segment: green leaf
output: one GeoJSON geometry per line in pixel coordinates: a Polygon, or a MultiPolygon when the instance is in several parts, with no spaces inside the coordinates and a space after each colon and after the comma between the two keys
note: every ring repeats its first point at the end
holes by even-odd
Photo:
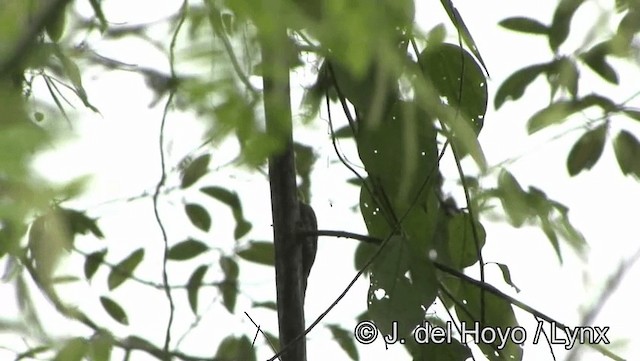
{"type": "Polygon", "coordinates": [[[124,325],[128,325],[128,318],[123,308],[117,303],[108,297],[104,296],[101,296],[100,299],[101,304],[110,317],[119,323],[124,325]]]}
{"type": "Polygon", "coordinates": [[[80,361],[83,359],[87,352],[88,345],[85,339],[79,337],[68,340],[58,352],[52,361],[80,361]]]}
{"type": "Polygon", "coordinates": [[[185,189],[189,187],[199,180],[203,176],[207,173],[210,160],[210,154],[203,154],[194,160],[190,162],[182,173],[181,184],[181,188],[185,189]]]}
{"type": "Polygon", "coordinates": [[[528,218],[531,217],[531,212],[528,204],[527,195],[513,175],[509,172],[505,170],[502,170],[498,178],[498,191],[503,208],[508,217],[510,223],[515,227],[521,227],[528,218]]]}
{"type": "MultiPolygon", "coordinates": [[[[465,329],[473,329],[474,325],[479,325],[480,329],[486,328],[490,328],[494,330],[511,330],[519,326],[514,313],[511,303],[487,291],[483,291],[474,285],[465,282],[461,284],[456,296],[458,301],[455,305],[455,309],[459,319],[465,323],[465,329]],[[484,302],[481,301],[483,292],[484,296],[484,302]],[[484,315],[481,315],[481,311],[484,311],[484,315]],[[483,319],[484,323],[480,324],[483,319]]],[[[509,339],[504,347],[500,348],[500,341],[498,340],[492,343],[478,343],[479,347],[490,361],[500,361],[509,360],[518,361],[522,360],[523,351],[520,346],[509,339]]]]}
{"type": "Polygon", "coordinates": [[[238,293],[237,282],[233,281],[226,280],[219,285],[219,289],[222,294],[223,304],[227,310],[233,314],[235,306],[238,293]]]}
{"type": "Polygon", "coordinates": [[[81,73],[77,64],[64,54],[60,47],[56,46],[55,49],[55,54],[60,60],[63,66],[64,71],[66,76],[71,81],[75,93],[81,100],[86,107],[94,111],[95,113],[99,111],[89,102],[87,94],[83,86],[82,82],[81,73]]]}
{"type": "Polygon", "coordinates": [[[472,265],[478,261],[478,255],[485,243],[486,233],[481,223],[477,221],[475,222],[478,238],[477,242],[474,238],[474,233],[472,229],[471,218],[468,213],[458,213],[447,223],[448,231],[448,238],[449,252],[451,259],[452,266],[458,269],[463,269],[472,265]]]}
{"type": "Polygon", "coordinates": [[[500,263],[494,263],[500,268],[501,274],[502,272],[503,279],[506,283],[512,287],[519,293],[520,289],[514,284],[512,280],[510,271],[507,265],[500,263]]]}
{"type": "Polygon", "coordinates": [[[590,68],[604,79],[609,82],[613,84],[619,84],[619,79],[617,73],[613,67],[607,62],[605,56],[607,55],[605,47],[600,44],[595,46],[585,53],[581,54],[581,58],[586,64],[590,68]]]}
{"type": "Polygon", "coordinates": [[[569,34],[572,18],[576,11],[582,4],[585,0],[561,0],[556,8],[549,31],[549,44],[551,49],[555,54],[559,47],[567,38],[569,34]]]}
{"type": "Polygon", "coordinates": [[[202,281],[207,270],[208,270],[208,266],[204,265],[201,265],[193,272],[188,281],[186,286],[187,290],[187,294],[190,307],[194,314],[197,314],[198,298],[198,294],[199,290],[202,285],[202,281]]]}
{"type": "Polygon", "coordinates": [[[220,343],[214,359],[225,360],[233,360],[256,361],[255,349],[249,339],[245,336],[238,338],[234,336],[228,336],[220,343]]]}
{"type": "Polygon", "coordinates": [[[107,252],[105,248],[104,250],[94,252],[88,255],[85,260],[84,267],[84,273],[87,280],[90,280],[94,275],[102,263],[107,252]]]}
{"type": "Polygon", "coordinates": [[[256,308],[265,308],[277,311],[277,306],[275,302],[271,301],[266,301],[264,302],[254,302],[252,306],[256,308]]]}
{"type": "Polygon", "coordinates": [[[552,94],[554,94],[559,87],[566,89],[573,99],[577,98],[579,73],[576,65],[574,61],[567,57],[561,57],[551,63],[548,69],[547,76],[552,89],[552,94]]]}
{"type": "Polygon", "coordinates": [[[630,118],[635,120],[640,121],[640,110],[625,108],[624,110],[623,108],[623,113],[630,118]]]}
{"type": "Polygon", "coordinates": [[[96,219],[90,218],[83,212],[67,209],[59,208],[60,215],[65,221],[69,230],[72,235],[80,234],[84,235],[90,232],[98,238],[104,238],[103,233],[97,225],[96,219]]]}
{"type": "MultiPolygon", "coordinates": [[[[416,338],[411,338],[405,345],[414,360],[443,361],[459,361],[472,359],[472,352],[467,346],[462,344],[454,338],[449,342],[437,343],[432,341],[428,342],[415,342],[416,338]]],[[[427,317],[423,324],[416,329],[417,334],[416,337],[422,337],[419,332],[426,329],[428,323],[431,330],[447,330],[447,324],[438,318],[434,317],[427,317]]]]}
{"type": "Polygon", "coordinates": [[[535,113],[529,120],[527,124],[527,130],[530,135],[549,126],[557,124],[560,124],[566,120],[568,116],[582,109],[573,101],[560,100],[535,113]]]}
{"type": "Polygon", "coordinates": [[[507,99],[515,100],[519,99],[524,93],[526,89],[535,79],[549,68],[549,64],[537,64],[518,70],[511,75],[501,84],[496,93],[494,101],[494,105],[496,109],[499,109],[507,99]]]}
{"type": "Polygon", "coordinates": [[[275,257],[274,248],[272,242],[260,241],[250,241],[248,248],[245,249],[238,252],[237,255],[247,261],[256,263],[268,266],[273,266],[275,257]]]}
{"type": "Polygon", "coordinates": [[[119,263],[113,268],[109,274],[108,279],[108,287],[110,291],[112,291],[122,284],[125,281],[130,278],[133,273],[135,269],[144,258],[144,250],[141,248],[133,252],[126,258],[119,263]]]}
{"type": "Polygon", "coordinates": [[[623,129],[616,137],[613,142],[614,150],[619,167],[624,175],[633,174],[636,178],[640,179],[640,143],[636,137],[631,133],[623,129]]]}
{"type": "Polygon", "coordinates": [[[185,204],[185,211],[189,219],[194,226],[201,230],[205,232],[209,232],[211,225],[211,219],[209,214],[205,208],[197,204],[185,204]]]}
{"type": "Polygon", "coordinates": [[[188,260],[196,257],[210,249],[207,245],[202,242],[190,239],[176,244],[169,249],[167,257],[168,259],[181,261],[184,260],[188,260]]]}
{"type": "Polygon", "coordinates": [[[536,34],[547,35],[549,31],[548,27],[537,20],[525,17],[510,17],[499,22],[499,25],[507,29],[519,32],[527,33],[532,34],[536,34]]]}
{"type": "Polygon", "coordinates": [[[90,3],[96,17],[99,20],[101,33],[102,32],[103,32],[108,28],[108,24],[104,14],[101,7],[101,0],[89,0],[90,3]]]}
{"type": "Polygon", "coordinates": [[[200,189],[200,191],[226,205],[231,208],[236,224],[234,232],[234,237],[236,240],[246,235],[251,230],[252,226],[244,217],[241,201],[236,193],[220,187],[210,186],[212,187],[205,187],[200,189]]]}
{"type": "Polygon", "coordinates": [[[446,104],[456,109],[456,112],[461,113],[469,119],[474,130],[477,135],[482,128],[488,100],[487,82],[482,70],[470,53],[456,45],[447,43],[442,43],[428,46],[417,57],[425,77],[436,89],[441,97],[446,99],[446,104]]]}
{"type": "Polygon", "coordinates": [[[449,17],[453,24],[461,35],[464,42],[471,50],[474,55],[479,61],[483,68],[488,72],[487,68],[475,43],[459,12],[453,5],[452,0],[441,0],[441,3],[445,9],[449,17]]]}
{"type": "Polygon", "coordinates": [[[567,162],[567,168],[570,175],[575,176],[583,170],[587,170],[592,168],[601,156],[604,146],[606,135],[606,124],[603,124],[598,127],[583,134],[573,146],[569,154],[567,162]]]}
{"type": "Polygon", "coordinates": [[[90,341],[89,348],[88,356],[91,361],[108,361],[110,360],[114,342],[113,337],[109,334],[105,332],[100,332],[93,336],[90,341]]]}
{"type": "Polygon", "coordinates": [[[334,131],[334,137],[337,139],[353,138],[354,134],[353,131],[349,125],[346,125],[334,131]]]}
{"type": "Polygon", "coordinates": [[[427,34],[427,44],[436,44],[443,43],[446,37],[447,32],[446,31],[446,27],[441,23],[432,28],[427,34]]]}
{"type": "Polygon", "coordinates": [[[54,43],[58,43],[63,33],[66,23],[66,5],[67,3],[63,3],[64,6],[60,6],[56,10],[49,14],[48,18],[45,24],[45,28],[46,32],[49,37],[54,43]]]}
{"type": "Polygon", "coordinates": [[[359,355],[355,343],[353,335],[353,331],[348,331],[338,325],[331,324],[326,326],[332,334],[333,338],[337,341],[339,345],[347,354],[351,360],[359,361],[359,355]]]}
{"type": "Polygon", "coordinates": [[[222,256],[219,261],[220,266],[224,274],[226,279],[233,280],[237,280],[239,273],[239,269],[238,265],[234,259],[229,257],[222,256]]]}

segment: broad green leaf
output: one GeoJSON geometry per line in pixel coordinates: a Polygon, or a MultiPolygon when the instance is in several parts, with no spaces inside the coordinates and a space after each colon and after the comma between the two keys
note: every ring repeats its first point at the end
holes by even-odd
{"type": "Polygon", "coordinates": [[[470,119],[471,125],[477,135],[482,128],[488,100],[487,83],[483,71],[470,53],[456,45],[447,43],[442,43],[433,45],[428,45],[420,54],[418,58],[421,68],[427,81],[431,82],[446,103],[470,119]]]}
{"type": "Polygon", "coordinates": [[[622,130],[616,137],[613,142],[614,150],[619,167],[624,175],[633,174],[636,178],[640,179],[640,143],[634,135],[628,131],[622,130]]]}
{"type": "Polygon", "coordinates": [[[509,222],[515,227],[521,227],[531,214],[527,200],[527,195],[513,175],[509,172],[505,170],[502,170],[498,178],[498,191],[503,208],[508,217],[509,222]]]}
{"type": "Polygon", "coordinates": [[[234,232],[234,237],[236,240],[244,236],[251,230],[252,226],[244,217],[243,212],[242,205],[237,193],[233,192],[221,187],[210,186],[212,187],[205,187],[200,189],[200,191],[226,205],[231,208],[236,224],[234,232]]]}
{"type": "Polygon", "coordinates": [[[66,5],[67,3],[63,3],[65,6],[61,6],[48,16],[48,19],[45,24],[45,29],[47,34],[52,41],[56,43],[59,41],[62,36],[66,23],[66,5]]]}
{"type": "Polygon", "coordinates": [[[464,42],[471,50],[471,51],[478,60],[487,73],[489,73],[486,66],[476,45],[458,10],[454,6],[451,0],[441,0],[441,3],[445,9],[449,17],[453,24],[456,28],[461,34],[464,42]]]}
{"type": "Polygon", "coordinates": [[[346,330],[340,326],[335,324],[331,324],[326,326],[330,331],[333,337],[337,342],[341,348],[345,351],[351,360],[358,361],[359,359],[359,355],[356,347],[354,338],[353,331],[346,330]]]}
{"type": "Polygon", "coordinates": [[[106,296],[101,296],[100,299],[101,304],[110,317],[119,323],[124,325],[128,325],[128,318],[123,308],[117,303],[110,298],[106,296]]]}
{"type": "Polygon", "coordinates": [[[495,96],[494,103],[495,108],[498,109],[503,105],[506,100],[516,100],[521,97],[528,86],[541,74],[548,70],[550,64],[536,64],[519,70],[510,75],[500,86],[497,91],[495,96]]]}
{"type": "Polygon", "coordinates": [[[235,336],[227,336],[219,345],[214,358],[218,360],[233,360],[256,361],[255,349],[249,339],[245,335],[239,338],[235,336]]]}
{"type": "Polygon", "coordinates": [[[203,176],[207,173],[210,160],[210,154],[203,154],[194,160],[190,162],[184,170],[181,175],[181,188],[185,189],[189,187],[199,180],[203,176]]]}
{"type": "Polygon", "coordinates": [[[578,69],[574,61],[567,57],[562,57],[549,64],[547,73],[547,77],[552,88],[552,95],[555,95],[558,88],[563,88],[571,95],[574,100],[577,96],[578,90],[578,84],[579,74],[578,69]]]}
{"type": "Polygon", "coordinates": [[[442,107],[443,120],[446,125],[450,127],[451,131],[450,139],[456,151],[458,157],[461,159],[469,154],[479,168],[481,172],[485,172],[487,168],[487,160],[477,138],[477,128],[472,128],[472,124],[462,115],[456,113],[452,107],[446,105],[442,107]]]}
{"type": "Polygon", "coordinates": [[[197,314],[198,298],[198,293],[202,284],[202,281],[207,270],[208,270],[208,266],[204,265],[201,265],[193,272],[188,281],[186,286],[187,290],[187,294],[190,307],[194,314],[197,314]]]}
{"type": "Polygon", "coordinates": [[[549,37],[549,44],[551,49],[555,54],[559,47],[567,38],[569,34],[572,18],[576,11],[582,4],[586,0],[561,0],[556,8],[550,28],[548,33],[549,37]]]}
{"type": "Polygon", "coordinates": [[[104,332],[100,332],[92,337],[89,345],[88,356],[91,361],[109,361],[111,358],[111,354],[113,347],[114,342],[113,337],[109,334],[104,332]]]}
{"type": "Polygon", "coordinates": [[[580,58],[596,73],[604,79],[609,82],[613,84],[619,84],[619,79],[617,73],[613,67],[606,61],[607,50],[605,46],[600,44],[595,46],[585,53],[581,54],[580,58]]]}
{"type": "Polygon", "coordinates": [[[144,250],[141,248],[139,248],[119,263],[113,268],[109,274],[107,282],[109,290],[112,291],[122,284],[125,281],[130,278],[133,273],[135,269],[144,258],[144,250]]]}
{"type": "Polygon", "coordinates": [[[88,345],[85,339],[79,337],[68,340],[58,352],[52,361],[81,361],[85,356],[87,352],[88,345]]]}
{"type": "Polygon", "coordinates": [[[237,280],[239,273],[239,268],[237,263],[234,259],[229,257],[224,256],[219,259],[219,264],[224,274],[226,279],[233,280],[237,280]]]}
{"type": "Polygon", "coordinates": [[[225,307],[230,313],[234,312],[238,291],[236,280],[228,280],[228,279],[219,284],[219,289],[222,294],[222,302],[225,307]]]}
{"type": "Polygon", "coordinates": [[[246,249],[242,250],[237,253],[239,257],[240,257],[247,261],[256,263],[268,266],[273,266],[275,258],[274,247],[272,242],[260,241],[251,241],[246,249]]]}
{"type": "Polygon", "coordinates": [[[397,331],[398,337],[405,338],[410,334],[414,327],[420,323],[424,316],[423,304],[416,294],[408,279],[402,276],[395,280],[392,288],[381,290],[377,283],[376,278],[372,277],[368,295],[368,309],[369,315],[377,327],[383,334],[388,335],[392,333],[392,326],[396,321],[398,327],[397,331]],[[379,292],[385,294],[380,298],[376,297],[379,292]]]}
{"type": "MultiPolygon", "coordinates": [[[[411,102],[397,101],[390,111],[388,117],[377,125],[365,124],[359,130],[357,138],[358,153],[369,176],[370,184],[369,189],[376,193],[376,201],[386,200],[380,206],[384,212],[390,212],[389,206],[393,207],[394,212],[401,214],[418,198],[426,196],[421,191],[425,182],[429,181],[433,182],[437,161],[437,153],[436,134],[432,117],[420,110],[416,103],[411,102]]],[[[375,234],[383,239],[386,235],[375,234]]]]}
{"type": "MultiPolygon", "coordinates": [[[[473,329],[477,325],[479,329],[488,328],[495,330],[512,330],[516,327],[519,327],[511,304],[507,301],[477,287],[463,281],[456,295],[458,301],[455,305],[456,314],[462,323],[463,321],[465,330],[473,329]],[[484,296],[484,302],[481,301],[483,292],[484,296]]],[[[515,344],[510,338],[502,348],[498,339],[492,343],[478,343],[479,347],[490,361],[504,361],[509,360],[518,361],[522,360],[523,350],[520,345],[515,344]]],[[[464,341],[471,341],[471,339],[461,340],[464,341]]]]}
{"type": "Polygon", "coordinates": [[[205,232],[209,232],[211,225],[211,220],[210,216],[208,212],[205,208],[200,205],[191,203],[185,205],[185,211],[189,219],[194,226],[201,230],[205,232]]]}
{"type": "Polygon", "coordinates": [[[171,247],[168,252],[167,258],[171,260],[176,260],[180,261],[184,260],[188,260],[196,257],[202,253],[206,252],[209,248],[205,243],[196,240],[191,239],[178,243],[171,247]]]}
{"type": "Polygon", "coordinates": [[[513,287],[519,294],[520,290],[515,284],[512,280],[510,271],[507,265],[502,263],[495,263],[499,268],[502,274],[503,278],[503,279],[506,283],[512,287],[513,287]]]}
{"type": "Polygon", "coordinates": [[[84,273],[87,280],[91,279],[102,263],[107,251],[106,249],[94,252],[88,255],[85,260],[84,267],[84,273]]]}
{"type": "Polygon", "coordinates": [[[547,35],[549,31],[548,27],[537,20],[525,17],[510,17],[499,22],[499,25],[507,29],[519,32],[527,33],[532,34],[538,34],[547,35]]]}
{"type": "Polygon", "coordinates": [[[528,121],[527,126],[527,130],[530,135],[549,126],[562,123],[572,114],[582,109],[575,103],[577,102],[562,100],[560,100],[535,113],[528,121]]]}
{"type": "MultiPolygon", "coordinates": [[[[360,242],[356,249],[354,260],[354,266],[357,271],[361,270],[377,250],[377,246],[373,244],[362,242],[360,242]]],[[[370,269],[365,270],[365,274],[369,274],[370,269]]]]}
{"type": "Polygon", "coordinates": [[[567,168],[570,175],[575,176],[583,170],[588,170],[593,167],[600,157],[604,148],[607,126],[603,124],[594,129],[588,131],[583,134],[573,146],[568,156],[567,163],[567,168]]]}
{"type": "Polygon", "coordinates": [[[486,235],[484,228],[480,222],[476,221],[475,223],[478,239],[476,242],[471,222],[471,216],[467,213],[458,213],[447,223],[448,231],[448,238],[449,252],[451,259],[452,266],[457,269],[463,269],[472,265],[478,261],[478,256],[482,249],[485,243],[486,235]]]}

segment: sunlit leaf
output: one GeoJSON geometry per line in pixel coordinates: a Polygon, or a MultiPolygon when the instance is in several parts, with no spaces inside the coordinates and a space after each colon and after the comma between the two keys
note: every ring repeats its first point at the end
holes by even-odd
{"type": "Polygon", "coordinates": [[[238,252],[238,256],[247,261],[269,266],[273,266],[274,264],[275,256],[273,244],[272,242],[260,241],[250,241],[248,247],[238,252]]]}
{"type": "Polygon", "coordinates": [[[358,361],[359,359],[359,355],[356,347],[354,338],[353,331],[347,330],[338,325],[331,324],[326,326],[327,327],[338,344],[347,354],[351,360],[358,361]]]}
{"type": "Polygon", "coordinates": [[[183,171],[181,181],[181,188],[188,188],[196,182],[203,176],[207,173],[208,168],[210,161],[210,154],[204,154],[189,163],[185,170],[183,171]]]}
{"type": "Polygon", "coordinates": [[[182,260],[188,260],[196,257],[202,253],[207,251],[209,248],[205,243],[196,240],[190,239],[176,244],[169,249],[167,257],[168,259],[181,261],[182,260]]]}
{"type": "Polygon", "coordinates": [[[194,314],[197,314],[198,299],[198,295],[200,288],[202,285],[202,281],[207,270],[208,270],[208,266],[204,265],[201,265],[193,272],[189,279],[187,283],[187,294],[190,307],[194,314]]]}
{"type": "Polygon", "coordinates": [[[119,323],[124,325],[128,325],[128,318],[123,308],[117,303],[108,297],[104,296],[100,296],[100,301],[103,307],[110,317],[119,323]]]}
{"type": "Polygon", "coordinates": [[[114,290],[119,286],[125,281],[130,278],[136,268],[144,258],[144,249],[139,248],[115,266],[114,267],[109,274],[108,279],[108,286],[110,291],[114,290]]]}
{"type": "Polygon", "coordinates": [[[499,22],[499,25],[507,29],[519,32],[527,33],[532,34],[540,34],[544,35],[548,34],[549,28],[537,20],[525,17],[510,17],[499,22]]]}
{"type": "Polygon", "coordinates": [[[211,224],[211,219],[209,214],[207,210],[203,207],[197,204],[191,204],[185,204],[185,211],[189,219],[194,226],[201,230],[205,232],[209,231],[211,224]]]}
{"type": "Polygon", "coordinates": [[[588,131],[583,134],[573,146],[569,154],[567,161],[567,168],[570,175],[575,176],[583,170],[588,170],[592,168],[601,156],[604,146],[606,135],[606,125],[604,124],[596,128],[588,131]]]}
{"type": "Polygon", "coordinates": [[[109,361],[111,358],[111,354],[113,347],[114,342],[113,337],[109,334],[105,332],[101,332],[90,339],[88,354],[90,361],[109,361]]]}

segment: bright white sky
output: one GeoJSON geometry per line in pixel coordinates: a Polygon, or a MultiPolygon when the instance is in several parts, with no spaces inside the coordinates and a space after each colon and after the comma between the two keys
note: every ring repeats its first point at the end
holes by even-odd
{"type": "MultiPolygon", "coordinates": [[[[568,325],[576,325],[581,313],[598,295],[607,277],[615,272],[619,264],[638,249],[635,204],[639,202],[638,181],[621,176],[609,143],[595,169],[570,179],[565,169],[566,154],[582,131],[571,132],[558,140],[549,140],[561,131],[554,127],[532,137],[526,136],[525,121],[548,101],[547,86],[539,79],[518,103],[509,102],[497,113],[492,110],[494,91],[509,74],[526,65],[546,61],[551,58],[545,38],[538,39],[503,30],[495,24],[503,18],[519,15],[549,23],[555,2],[519,2],[459,0],[455,2],[478,45],[493,78],[489,81],[490,107],[480,139],[490,166],[521,155],[518,161],[508,166],[523,186],[536,185],[552,198],[570,206],[571,221],[585,234],[590,246],[587,263],[579,260],[565,247],[565,265],[561,266],[542,231],[531,228],[514,229],[502,223],[484,222],[488,240],[484,250],[484,260],[508,263],[520,294],[503,284],[497,269],[487,266],[487,279],[504,291],[568,325]]],[[[140,277],[159,281],[161,238],[153,217],[150,198],[131,203],[103,202],[131,197],[153,189],[160,176],[157,138],[163,103],[152,110],[147,107],[152,97],[141,79],[130,73],[92,70],[82,77],[93,104],[101,110],[102,116],[85,112],[74,122],[75,138],[42,158],[37,166],[52,179],[62,181],[86,174],[94,175],[91,191],[77,206],[88,208],[92,216],[98,217],[109,244],[110,261],[116,262],[141,245],[150,252],[139,269],[140,277]]],[[[320,228],[366,233],[361,217],[352,210],[359,200],[356,188],[343,183],[350,174],[337,163],[329,139],[317,136],[326,133],[326,120],[317,120],[312,127],[297,131],[302,141],[315,145],[321,156],[314,171],[313,205],[318,215],[320,228]]],[[[70,288],[71,300],[105,317],[97,319],[120,334],[138,333],[159,343],[162,339],[168,310],[162,293],[132,283],[123,285],[111,295],[128,310],[131,328],[119,327],[102,312],[96,298],[106,293],[106,271],[101,270],[90,288],[70,288]]],[[[250,299],[240,295],[234,316],[214,307],[205,312],[215,292],[202,292],[199,305],[204,318],[182,343],[183,349],[212,354],[221,338],[232,333],[252,338],[255,330],[243,314],[245,310],[264,328],[276,334],[276,313],[250,308],[250,299]]],[[[306,313],[309,322],[326,308],[354,276],[353,259],[354,240],[323,238],[309,284],[306,313]]],[[[271,240],[268,184],[264,176],[226,169],[208,175],[201,183],[230,186],[241,194],[247,218],[253,222],[252,240],[271,240]]],[[[640,277],[640,266],[633,267],[593,324],[610,327],[609,338],[615,342],[629,341],[625,348],[618,349],[623,356],[640,355],[640,340],[634,333],[638,320],[633,301],[634,282],[640,277]]],[[[205,122],[189,114],[170,114],[167,126],[167,167],[171,168],[198,146],[205,122]]],[[[176,2],[136,1],[105,1],[104,6],[108,19],[115,23],[136,23],[158,18],[177,9],[176,2]]],[[[110,44],[97,38],[88,41],[100,53],[126,62],[167,70],[166,62],[156,51],[137,42],[110,44]]],[[[242,292],[257,301],[275,300],[273,269],[241,263],[242,292]]],[[[353,329],[355,316],[365,309],[368,283],[362,279],[324,321],[353,329]]],[[[160,208],[173,244],[193,233],[182,211],[175,212],[183,201],[196,199],[194,195],[165,197],[170,204],[160,208]]],[[[213,233],[199,236],[221,252],[229,254],[232,219],[227,209],[211,203],[203,203],[213,211],[213,233]]],[[[312,331],[308,345],[309,360],[347,358],[322,326],[312,331]]],[[[417,22],[426,30],[441,22],[449,23],[438,1],[417,1],[417,22]]],[[[386,349],[382,341],[359,348],[361,359],[399,359],[405,352],[399,345],[386,349]]],[[[577,15],[572,29],[590,30],[599,16],[597,2],[610,9],[612,1],[589,2],[577,15]]],[[[524,361],[552,360],[546,344],[532,345],[528,337],[524,361]]],[[[171,283],[185,283],[193,266],[172,264],[171,283]]],[[[621,87],[615,91],[614,99],[625,99],[637,91],[637,85],[623,75],[621,87]]],[[[581,89],[599,90],[607,87],[587,70],[581,74],[581,89]]],[[[223,165],[234,156],[231,146],[212,151],[214,165],[223,165]]],[[[175,339],[194,321],[190,312],[177,314],[175,339]]],[[[58,317],[46,315],[48,321],[56,323],[61,335],[71,331],[70,324],[58,317]]],[[[565,51],[575,49],[583,39],[584,33],[571,37],[565,51]]],[[[176,305],[187,311],[186,293],[175,292],[176,305]]],[[[533,328],[536,322],[525,313],[516,311],[522,324],[533,328]]],[[[580,360],[603,360],[600,354],[585,353],[580,360]]],[[[80,272],[82,263],[70,262],[68,272],[80,272]]],[[[553,348],[558,361],[564,359],[561,345],[553,348]]],[[[96,242],[84,239],[78,246],[90,249],[96,242]]],[[[88,4],[80,3],[79,11],[89,15],[88,4]]],[[[638,67],[627,67],[627,74],[637,74],[638,67]]],[[[575,127],[580,123],[573,121],[564,130],[575,127]]],[[[294,103],[300,99],[299,91],[294,92],[294,103]]],[[[218,280],[212,271],[207,279],[218,280]]],[[[168,184],[177,184],[177,178],[171,178],[168,184]]],[[[261,353],[259,360],[270,356],[261,353]]]]}

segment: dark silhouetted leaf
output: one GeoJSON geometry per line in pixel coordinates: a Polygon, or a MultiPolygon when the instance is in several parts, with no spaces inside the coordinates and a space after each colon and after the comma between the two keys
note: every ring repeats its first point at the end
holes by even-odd
{"type": "Polygon", "coordinates": [[[326,325],[332,334],[333,338],[337,341],[340,346],[347,354],[351,360],[359,361],[359,355],[354,340],[353,331],[348,331],[338,325],[332,325],[326,325]]]}
{"type": "Polygon", "coordinates": [[[207,245],[202,242],[191,239],[176,244],[169,249],[168,253],[167,258],[173,260],[178,260],[178,261],[191,259],[205,252],[209,249],[207,245]]]}
{"type": "Polygon", "coordinates": [[[237,285],[235,280],[232,281],[226,280],[219,285],[219,289],[222,294],[223,304],[227,310],[231,313],[233,313],[235,308],[236,301],[238,293],[237,285]]]}
{"type": "Polygon", "coordinates": [[[128,318],[123,308],[117,303],[111,299],[105,296],[101,296],[100,301],[103,307],[110,317],[119,323],[124,325],[128,325],[128,318]]]}
{"type": "Polygon", "coordinates": [[[193,272],[189,279],[187,283],[187,292],[189,304],[192,311],[197,315],[198,298],[198,294],[205,274],[208,268],[209,267],[205,265],[201,265],[193,272]]]}
{"type": "Polygon", "coordinates": [[[200,189],[200,191],[226,205],[231,208],[236,224],[234,231],[234,237],[236,240],[244,236],[251,230],[252,226],[244,217],[243,212],[242,205],[237,194],[224,188],[212,186],[213,187],[207,187],[200,189]]]}
{"type": "Polygon", "coordinates": [[[623,129],[616,137],[613,143],[615,155],[622,173],[625,175],[631,174],[640,179],[640,143],[636,137],[631,133],[623,129]]]}
{"type": "Polygon", "coordinates": [[[277,306],[275,302],[271,301],[268,301],[264,302],[255,302],[253,303],[253,307],[260,308],[265,308],[277,311],[277,306]]]}
{"type": "Polygon", "coordinates": [[[126,258],[119,263],[113,268],[109,274],[108,279],[108,287],[110,291],[114,290],[130,277],[133,273],[135,269],[144,258],[144,250],[141,248],[133,252],[126,258]]]}
{"type": "Polygon", "coordinates": [[[207,173],[208,168],[210,161],[210,154],[205,154],[200,156],[188,164],[182,174],[181,184],[181,188],[188,188],[196,182],[203,176],[207,173]]]}
{"type": "Polygon", "coordinates": [[[624,109],[623,112],[626,115],[631,118],[635,120],[640,121],[640,110],[630,109],[624,109]]]}
{"type": "Polygon", "coordinates": [[[499,22],[499,25],[507,29],[519,32],[527,33],[532,34],[540,34],[544,35],[548,34],[549,28],[545,25],[538,21],[530,18],[524,17],[511,17],[503,20],[499,22]]]}
{"type": "Polygon", "coordinates": [[[507,265],[500,263],[495,263],[500,269],[502,275],[505,282],[516,290],[516,292],[520,292],[520,290],[513,282],[511,276],[510,271],[507,265]]]}
{"type": "Polygon", "coordinates": [[[185,204],[185,211],[189,219],[194,226],[201,230],[205,232],[209,231],[211,224],[211,219],[209,214],[205,208],[197,204],[185,204]]]}
{"type": "Polygon", "coordinates": [[[91,279],[102,263],[105,256],[107,252],[106,248],[105,250],[94,252],[88,255],[85,260],[84,267],[84,273],[87,280],[91,279]]]}
{"type": "Polygon", "coordinates": [[[231,280],[237,280],[239,273],[239,269],[238,265],[235,260],[229,257],[224,256],[220,258],[219,264],[224,274],[226,279],[231,280]]]}
{"type": "Polygon", "coordinates": [[[518,70],[511,75],[501,84],[496,93],[494,101],[494,105],[496,109],[500,108],[506,100],[518,100],[523,94],[526,89],[535,79],[549,68],[549,64],[537,64],[518,70]]]}
{"type": "Polygon", "coordinates": [[[585,132],[573,146],[569,154],[567,162],[567,168],[570,175],[575,176],[583,170],[587,170],[592,168],[601,156],[604,146],[606,135],[606,125],[604,124],[594,129],[586,132],[585,132]]]}
{"type": "Polygon", "coordinates": [[[619,80],[618,76],[614,68],[606,61],[607,49],[608,48],[600,44],[593,47],[593,48],[581,55],[581,59],[596,73],[604,79],[609,82],[613,84],[618,84],[619,80]]]}
{"type": "Polygon", "coordinates": [[[248,248],[242,250],[237,253],[239,257],[243,258],[244,260],[260,264],[269,266],[273,266],[274,262],[274,248],[272,242],[260,241],[251,241],[248,248]]]}

